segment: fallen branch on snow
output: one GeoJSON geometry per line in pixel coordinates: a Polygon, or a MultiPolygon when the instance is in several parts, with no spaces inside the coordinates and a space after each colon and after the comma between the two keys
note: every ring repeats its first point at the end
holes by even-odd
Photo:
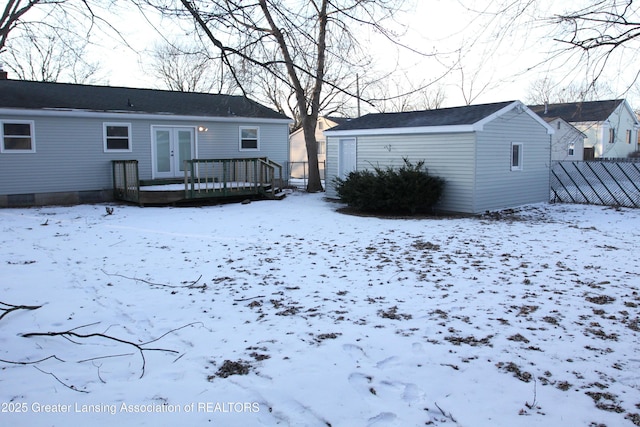
{"type": "Polygon", "coordinates": [[[66,362],[55,355],[50,355],[52,356],[45,357],[45,358],[34,361],[27,362],[19,361],[12,361],[1,359],[0,358],[0,362],[11,364],[25,365],[36,364],[44,361],[49,359],[53,359],[57,360],[61,362],[66,362]]]}
{"type": "Polygon", "coordinates": [[[196,285],[202,277],[201,274],[198,279],[189,283],[190,282],[184,282],[190,284],[184,285],[173,285],[169,284],[157,283],[134,277],[129,277],[124,275],[113,273],[109,273],[103,270],[101,270],[105,275],[119,277],[127,279],[142,282],[154,286],[159,286],[173,288],[201,289],[206,289],[207,285],[204,284],[197,286],[196,285]]]}
{"type": "Polygon", "coordinates": [[[0,301],[0,306],[5,306],[8,308],[2,307],[0,307],[0,311],[4,312],[0,315],[0,320],[1,320],[7,315],[11,312],[14,311],[23,309],[24,310],[35,310],[42,307],[43,306],[34,306],[20,305],[16,305],[5,303],[0,301]]]}
{"type": "Polygon", "coordinates": [[[444,416],[449,419],[455,423],[457,423],[457,422],[454,418],[451,413],[445,413],[445,411],[436,403],[438,402],[434,402],[434,403],[438,409],[439,409],[443,416],[444,416]]]}
{"type": "MultiPolygon", "coordinates": [[[[20,335],[26,338],[44,336],[60,336],[75,344],[82,345],[82,342],[72,340],[72,338],[86,339],[91,338],[101,338],[131,346],[137,349],[141,357],[142,361],[141,374],[139,378],[144,376],[146,365],[146,359],[143,351],[162,351],[172,353],[179,353],[178,351],[160,348],[147,348],[144,346],[157,341],[169,334],[201,322],[194,322],[177,328],[173,329],[154,339],[141,343],[137,343],[102,333],[94,333],[82,334],[75,331],[79,329],[97,324],[85,325],[65,331],[41,332],[32,332],[20,335]]],[[[37,362],[25,362],[24,364],[33,363],[37,362]]],[[[21,363],[19,362],[8,362],[11,363],[21,363]]],[[[93,359],[87,359],[86,361],[93,359]]]]}
{"type": "Polygon", "coordinates": [[[64,386],[74,391],[80,392],[83,393],[89,393],[88,391],[84,390],[77,389],[74,385],[69,385],[60,380],[56,375],[51,372],[47,372],[41,369],[36,366],[34,366],[34,368],[43,373],[51,376],[64,386]]]}

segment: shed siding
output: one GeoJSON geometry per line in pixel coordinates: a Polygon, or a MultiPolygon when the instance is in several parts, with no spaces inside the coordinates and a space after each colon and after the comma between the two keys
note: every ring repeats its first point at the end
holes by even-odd
{"type": "Polygon", "coordinates": [[[196,155],[201,158],[268,157],[284,165],[288,158],[288,124],[275,124],[204,121],[172,120],[141,120],[131,116],[114,119],[64,117],[59,115],[33,117],[26,114],[22,115],[0,116],[0,120],[33,120],[36,151],[32,153],[0,153],[0,195],[27,194],[104,190],[112,188],[112,160],[139,160],[140,179],[152,179],[151,145],[152,137],[151,126],[179,126],[196,128],[196,155]],[[104,152],[103,122],[131,123],[131,152],[104,152]],[[260,151],[239,151],[239,126],[254,126],[260,127],[260,151]],[[197,126],[209,127],[207,132],[197,132],[197,126]]]}
{"type": "Polygon", "coordinates": [[[339,161],[338,157],[339,149],[339,142],[340,138],[336,137],[326,137],[326,150],[325,181],[325,191],[328,198],[339,198],[335,190],[334,180],[338,175],[338,167],[339,161]]]}
{"type": "MultiPolygon", "coordinates": [[[[403,165],[403,157],[414,163],[424,160],[425,166],[431,175],[438,176],[445,180],[445,191],[438,208],[445,211],[471,212],[473,201],[473,180],[475,168],[475,136],[472,132],[451,134],[388,135],[380,136],[361,136],[357,138],[357,170],[371,170],[375,167],[399,167],[403,165]]],[[[327,171],[330,178],[337,176],[338,160],[338,144],[339,138],[331,137],[328,142],[327,149],[327,171]]],[[[329,178],[327,185],[327,197],[338,197],[329,178]]]]}
{"type": "Polygon", "coordinates": [[[549,201],[549,174],[551,139],[545,127],[526,114],[513,110],[485,125],[483,131],[478,132],[476,187],[476,197],[474,213],[517,206],[523,204],[549,201]],[[511,143],[523,143],[522,170],[511,171],[511,143]]]}

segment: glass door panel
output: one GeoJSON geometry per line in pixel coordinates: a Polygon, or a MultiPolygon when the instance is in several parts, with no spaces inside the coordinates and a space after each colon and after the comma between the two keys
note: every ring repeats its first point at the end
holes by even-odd
{"type": "Polygon", "coordinates": [[[161,174],[171,174],[171,135],[169,130],[162,130],[156,130],[155,135],[155,141],[156,173],[161,174]]]}

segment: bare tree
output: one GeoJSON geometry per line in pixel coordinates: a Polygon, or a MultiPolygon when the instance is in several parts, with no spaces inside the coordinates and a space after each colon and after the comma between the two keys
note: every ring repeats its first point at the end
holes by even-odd
{"type": "Polygon", "coordinates": [[[366,85],[364,89],[365,95],[363,95],[367,102],[371,104],[379,112],[399,112],[423,110],[437,109],[442,107],[446,98],[446,91],[444,86],[438,81],[415,88],[410,79],[404,77],[400,78],[388,76],[366,85]],[[372,97],[367,95],[372,93],[376,95],[372,97]]]}
{"type": "MultiPolygon", "coordinates": [[[[559,35],[553,39],[566,47],[566,51],[579,54],[581,58],[588,66],[591,72],[591,83],[595,84],[608,67],[619,59],[632,66],[637,64],[637,53],[640,46],[640,6],[631,0],[600,0],[592,2],[586,7],[575,11],[558,14],[550,20],[559,25],[559,35]]],[[[630,85],[634,83],[638,77],[636,73],[630,85]]]]}
{"type": "Polygon", "coordinates": [[[527,96],[527,103],[532,104],[541,105],[547,103],[561,103],[587,101],[591,101],[615,96],[614,92],[609,86],[604,83],[590,83],[578,84],[574,82],[567,84],[561,84],[550,77],[546,77],[535,81],[529,86],[529,92],[527,96]]]}
{"type": "Polygon", "coordinates": [[[151,65],[152,71],[164,85],[169,90],[185,92],[210,92],[218,86],[218,92],[224,91],[224,82],[217,78],[219,66],[217,66],[215,58],[211,58],[207,52],[194,46],[188,46],[184,43],[175,42],[165,43],[156,45],[152,53],[152,61],[151,65]]]}
{"type": "Polygon", "coordinates": [[[183,17],[187,14],[206,40],[219,50],[224,65],[243,93],[248,93],[240,64],[249,70],[262,69],[288,89],[284,90],[285,96],[292,93],[305,137],[309,166],[308,192],[322,191],[318,165],[315,127],[328,87],[350,95],[355,95],[351,90],[334,81],[328,72],[330,61],[341,62],[345,70],[358,68],[366,55],[352,32],[354,28],[368,27],[391,39],[395,36],[385,29],[383,23],[392,17],[403,0],[302,0],[295,2],[284,2],[280,0],[258,0],[251,2],[232,0],[193,1],[182,0],[178,3],[167,0],[148,0],[144,3],[153,5],[167,15],[183,17]]]}
{"type": "Polygon", "coordinates": [[[27,26],[17,29],[11,43],[7,45],[5,53],[6,60],[5,65],[18,79],[55,82],[63,80],[74,83],[89,83],[93,81],[100,67],[99,62],[88,60],[86,50],[89,43],[87,39],[79,40],[71,31],[48,26],[40,28],[38,34],[33,33],[34,27],[27,26]]]}
{"type": "Polygon", "coordinates": [[[41,0],[8,0],[0,18],[0,53],[3,52],[9,35],[19,24],[24,15],[32,8],[42,2],[41,0]]]}

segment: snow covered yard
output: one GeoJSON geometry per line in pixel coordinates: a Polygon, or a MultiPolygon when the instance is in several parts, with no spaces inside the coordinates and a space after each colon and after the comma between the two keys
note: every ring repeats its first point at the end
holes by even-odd
{"type": "Polygon", "coordinates": [[[518,211],[478,218],[390,219],[350,216],[335,212],[339,205],[322,200],[324,196],[294,193],[284,200],[192,208],[143,208],[116,205],[108,216],[103,205],[0,210],[0,317],[0,425],[23,426],[115,425],[328,426],[640,426],[640,258],[637,251],[640,234],[640,210],[574,205],[534,205],[518,211]],[[14,310],[6,304],[29,306],[14,310]]]}

